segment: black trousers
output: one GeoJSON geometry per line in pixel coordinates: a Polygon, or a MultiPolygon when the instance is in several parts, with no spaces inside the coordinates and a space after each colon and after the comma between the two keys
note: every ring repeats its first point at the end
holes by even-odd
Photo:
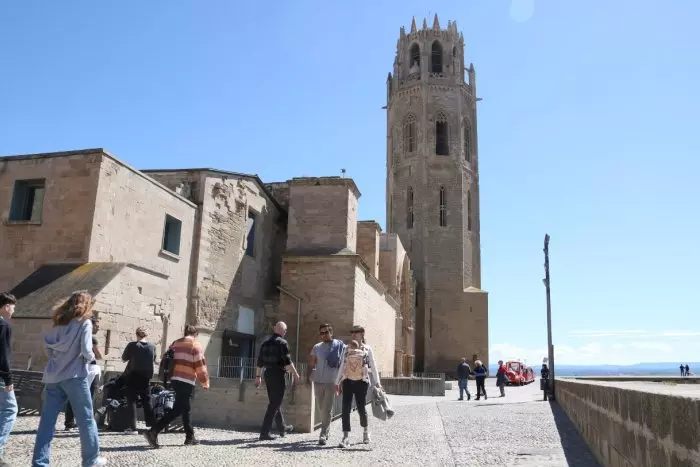
{"type": "MultiPolygon", "coordinates": [[[[64,421],[66,428],[75,424],[75,419],[73,410],[69,401],[67,403],[65,414],[65,421],[64,421]]],[[[96,391],[98,386],[98,381],[96,377],[90,387],[90,394],[94,402],[94,395],[96,391]]]]}
{"type": "Polygon", "coordinates": [[[194,430],[191,423],[191,401],[194,395],[195,385],[175,380],[171,382],[171,386],[175,394],[175,400],[173,405],[173,409],[166,413],[161,419],[156,422],[152,428],[153,432],[157,434],[167,427],[173,421],[178,417],[181,417],[187,439],[194,437],[194,430]]]}
{"type": "Polygon", "coordinates": [[[260,434],[265,435],[270,433],[274,419],[278,429],[281,433],[284,432],[286,425],[281,411],[281,407],[284,397],[286,386],[284,370],[266,369],[264,373],[265,382],[267,390],[269,402],[263,421],[260,434]]]}
{"type": "Polygon", "coordinates": [[[127,399],[128,409],[130,413],[131,429],[136,430],[137,417],[136,414],[136,401],[140,400],[144,411],[144,415],[147,426],[153,426],[155,423],[151,402],[150,391],[150,382],[151,376],[145,374],[131,373],[126,377],[127,395],[127,399]]]}
{"type": "Polygon", "coordinates": [[[486,398],[485,381],[485,377],[477,377],[475,378],[476,382],[477,394],[477,400],[483,394],[486,398]]]}
{"type": "Polygon", "coordinates": [[[363,428],[368,426],[366,407],[366,398],[369,385],[368,382],[360,380],[356,381],[345,379],[342,383],[342,428],[344,432],[350,432],[350,413],[352,409],[352,402],[354,397],[358,414],[360,418],[360,424],[363,428]]]}

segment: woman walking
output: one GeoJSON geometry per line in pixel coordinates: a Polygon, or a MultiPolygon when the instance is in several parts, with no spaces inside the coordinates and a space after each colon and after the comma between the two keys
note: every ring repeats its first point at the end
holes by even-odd
{"type": "Polygon", "coordinates": [[[50,449],[59,412],[66,402],[70,402],[74,412],[79,431],[83,467],[101,466],[106,465],[106,460],[99,456],[99,443],[97,426],[93,416],[93,408],[88,379],[88,363],[95,360],[92,342],[92,315],[93,299],[87,291],[78,291],[52,312],[53,327],[45,337],[45,346],[48,359],[42,380],[45,385],[45,396],[35,443],[32,463],[32,467],[44,467],[50,465],[50,449]]]}
{"type": "Polygon", "coordinates": [[[371,347],[366,344],[364,337],[365,329],[361,326],[354,326],[351,331],[353,341],[344,353],[338,373],[336,384],[336,394],[342,393],[342,417],[343,437],[339,446],[343,448],[349,447],[350,419],[353,397],[360,419],[360,424],[363,429],[363,443],[370,444],[370,435],[368,429],[368,419],[366,409],[367,392],[371,384],[380,387],[379,371],[371,347]]]}
{"type": "Polygon", "coordinates": [[[123,362],[128,362],[124,373],[127,389],[127,400],[130,425],[124,434],[136,434],[136,424],[137,420],[135,404],[137,400],[141,400],[147,427],[154,426],[155,420],[151,404],[150,389],[150,381],[154,373],[156,349],[154,344],[146,341],[147,331],[140,326],[136,331],[136,341],[130,342],[125,348],[122,357],[123,362]]]}
{"type": "Polygon", "coordinates": [[[487,376],[487,370],[480,360],[475,360],[475,367],[474,372],[476,381],[477,395],[476,400],[479,401],[482,394],[486,400],[487,396],[485,388],[485,380],[487,376]]]}

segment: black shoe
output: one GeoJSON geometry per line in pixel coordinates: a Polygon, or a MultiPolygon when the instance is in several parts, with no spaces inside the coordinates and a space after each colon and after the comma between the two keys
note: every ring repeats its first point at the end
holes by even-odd
{"type": "Polygon", "coordinates": [[[463,399],[463,397],[458,398],[459,401],[462,401],[463,399]]]}
{"type": "Polygon", "coordinates": [[[186,438],[185,442],[184,443],[185,446],[191,446],[198,445],[201,443],[196,438],[192,437],[190,438],[186,438]]]}
{"type": "Polygon", "coordinates": [[[69,431],[77,428],[77,425],[74,421],[73,423],[69,423],[65,424],[65,431],[69,431]]]}
{"type": "Polygon", "coordinates": [[[279,435],[281,437],[285,437],[287,433],[292,433],[293,431],[293,425],[286,425],[283,430],[280,430],[279,435]]]}
{"type": "Polygon", "coordinates": [[[268,441],[275,440],[276,438],[268,433],[266,434],[261,434],[259,438],[260,441],[268,441]]]}
{"type": "Polygon", "coordinates": [[[470,393],[467,393],[467,400],[469,401],[471,400],[471,396],[470,393]]]}
{"type": "Polygon", "coordinates": [[[154,432],[151,430],[147,430],[143,432],[144,437],[152,448],[157,449],[160,447],[157,440],[158,435],[154,432]]]}

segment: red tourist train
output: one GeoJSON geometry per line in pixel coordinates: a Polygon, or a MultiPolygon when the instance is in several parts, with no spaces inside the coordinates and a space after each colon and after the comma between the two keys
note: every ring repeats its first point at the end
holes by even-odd
{"type": "Polygon", "coordinates": [[[509,361],[505,363],[506,369],[507,385],[523,385],[531,383],[535,380],[535,374],[533,368],[526,365],[518,361],[509,361]]]}

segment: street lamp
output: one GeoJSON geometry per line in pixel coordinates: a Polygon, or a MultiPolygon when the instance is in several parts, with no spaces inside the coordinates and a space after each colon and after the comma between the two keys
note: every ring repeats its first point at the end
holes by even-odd
{"type": "Polygon", "coordinates": [[[549,260],[549,244],[550,236],[546,233],[544,240],[544,249],[545,261],[544,265],[545,269],[545,277],[543,281],[546,291],[547,321],[548,356],[548,360],[550,373],[549,385],[550,399],[554,397],[554,379],[555,375],[554,368],[554,356],[552,340],[551,308],[550,287],[549,260]]]}

